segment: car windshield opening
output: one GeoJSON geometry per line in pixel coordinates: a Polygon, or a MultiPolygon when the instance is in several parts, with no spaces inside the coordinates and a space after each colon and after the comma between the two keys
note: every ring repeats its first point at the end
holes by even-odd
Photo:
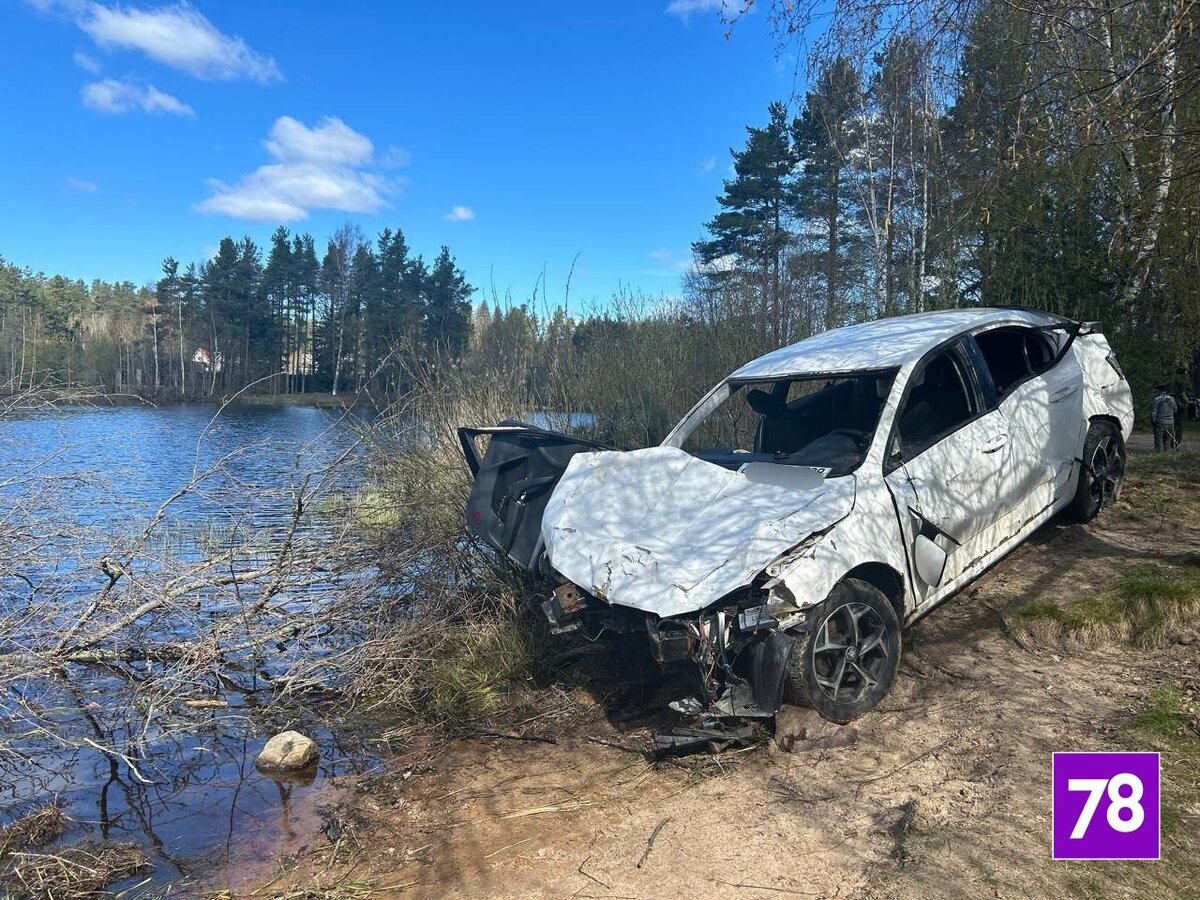
{"type": "Polygon", "coordinates": [[[729,383],[729,396],[700,421],[682,443],[682,449],[698,457],[729,468],[760,461],[828,469],[830,475],[848,474],[860,465],[870,445],[895,374],[894,370],[830,375],[804,376],[760,382],[729,383]]]}

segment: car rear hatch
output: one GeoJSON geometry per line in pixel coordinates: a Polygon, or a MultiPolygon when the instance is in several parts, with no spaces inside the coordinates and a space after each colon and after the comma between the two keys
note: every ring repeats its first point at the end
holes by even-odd
{"type": "Polygon", "coordinates": [[[538,575],[548,574],[541,534],[541,524],[547,501],[571,459],[576,453],[614,449],[600,443],[511,421],[505,421],[496,426],[482,428],[462,427],[457,430],[464,454],[475,480],[466,511],[466,528],[520,566],[538,575]],[[485,453],[480,455],[478,441],[483,435],[489,438],[485,453]]]}

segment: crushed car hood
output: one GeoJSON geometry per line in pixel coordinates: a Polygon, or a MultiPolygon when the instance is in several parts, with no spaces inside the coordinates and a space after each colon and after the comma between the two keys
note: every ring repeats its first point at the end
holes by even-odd
{"type": "Polygon", "coordinates": [[[573,457],[548,502],[542,522],[542,535],[551,565],[562,575],[599,599],[666,617],[696,611],[749,582],[773,560],[810,535],[844,518],[854,505],[854,476],[826,480],[815,470],[756,462],[736,472],[705,461],[674,447],[656,447],[637,451],[582,453],[573,457]]]}

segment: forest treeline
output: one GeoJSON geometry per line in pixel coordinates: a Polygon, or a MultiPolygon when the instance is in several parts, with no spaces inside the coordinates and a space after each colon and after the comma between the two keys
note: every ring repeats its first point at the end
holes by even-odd
{"type": "Polygon", "coordinates": [[[825,329],[881,316],[973,305],[1021,305],[1101,322],[1140,392],[1156,380],[1196,383],[1200,322],[1200,0],[1049,2],[1023,5],[1001,0],[839,0],[826,18],[827,4],[782,0],[766,4],[782,50],[793,51],[797,34],[810,36],[809,87],[804,96],[771,104],[732,155],[731,171],[677,298],[616,296],[582,315],[548,303],[479,302],[447,248],[431,264],[413,255],[399,229],[368,240],[354,224],[343,226],[320,248],[311,236],[278,229],[265,251],[249,240],[224,239],[211,261],[186,267],[168,258],[156,286],[72,281],[0,265],[0,381],[19,383],[50,373],[57,379],[161,396],[220,396],[249,385],[257,392],[404,391],[415,368],[431,367],[510,382],[534,406],[598,412],[610,439],[626,443],[653,441],[705,388],[750,357],[825,329]]]}
{"type": "Polygon", "coordinates": [[[1021,305],[1102,322],[1138,381],[1194,377],[1200,334],[1200,5],[1194,0],[1012,2],[1008,0],[773,0],[765,5],[782,50],[797,51],[799,35],[812,36],[809,88],[792,115],[783,103],[771,104],[765,121],[750,128],[705,239],[694,246],[700,262],[688,294],[716,312],[740,296],[771,344],[858,319],[968,305],[1021,305]]]}
{"type": "Polygon", "coordinates": [[[112,391],[181,398],[220,396],[249,387],[264,394],[373,389],[396,391],[400,359],[415,356],[461,357],[467,346],[471,319],[470,286],[445,246],[431,265],[410,252],[402,231],[386,229],[371,243],[355,225],[346,224],[330,237],[320,258],[313,236],[277,228],[265,255],[252,239],[223,238],[211,260],[183,267],[171,256],[162,262],[162,277],[154,286],[75,280],[32,273],[0,260],[0,330],[7,350],[0,362],[0,381],[29,385],[45,378],[112,391]]]}

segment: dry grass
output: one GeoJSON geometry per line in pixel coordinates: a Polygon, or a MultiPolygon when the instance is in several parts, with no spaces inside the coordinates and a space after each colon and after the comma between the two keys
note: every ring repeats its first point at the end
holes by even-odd
{"type": "Polygon", "coordinates": [[[4,859],[11,851],[45,846],[60,838],[67,830],[69,822],[60,805],[52,803],[32,810],[20,816],[0,829],[0,860],[4,859]]]}
{"type": "Polygon", "coordinates": [[[479,622],[470,627],[459,627],[446,636],[423,681],[428,697],[427,711],[440,718],[455,721],[492,718],[509,706],[509,695],[520,682],[528,680],[531,674],[532,654],[529,634],[512,621],[479,622]]]}
{"type": "Polygon", "coordinates": [[[1118,579],[1111,589],[1098,595],[1083,597],[1061,604],[1051,600],[1034,600],[1020,607],[1012,616],[1012,629],[1019,639],[1038,646],[1093,649],[1123,645],[1156,648],[1196,638],[1196,615],[1200,608],[1200,557],[1177,565],[1154,563],[1139,564],[1118,579]]]}
{"type": "Polygon", "coordinates": [[[1194,501],[1200,494],[1200,451],[1177,451],[1168,453],[1133,453],[1128,459],[1126,480],[1121,502],[1104,514],[1137,524],[1148,525],[1157,529],[1200,528],[1200,505],[1194,501]]]}
{"type": "Polygon", "coordinates": [[[509,382],[467,376],[443,369],[410,374],[415,390],[374,429],[371,438],[373,466],[367,484],[332,512],[357,529],[393,594],[366,624],[368,638],[336,662],[349,677],[345,688],[368,707],[389,707],[392,718],[433,720],[438,723],[462,723],[499,716],[530,692],[515,689],[530,682],[537,663],[530,626],[536,627],[535,607],[544,592],[467,532],[464,512],[473,482],[456,435],[459,425],[488,425],[522,415],[521,393],[509,382]]]}
{"type": "Polygon", "coordinates": [[[11,855],[7,869],[0,876],[0,884],[13,898],[52,898],[56,900],[90,900],[100,894],[106,886],[136,874],[149,866],[149,859],[137,844],[129,843],[103,844],[88,842],[61,849],[55,854],[45,853],[18,852],[11,855]]]}
{"type": "MultiPolygon", "coordinates": [[[[1197,622],[1200,611],[1200,556],[1163,562],[1145,562],[1128,567],[1104,592],[1063,602],[1045,598],[1033,599],[1017,609],[1010,620],[1015,638],[1031,645],[1072,649],[1094,649],[1118,646],[1154,648],[1200,639],[1197,622]]],[[[1171,536],[1173,540],[1200,527],[1200,506],[1195,499],[1200,493],[1200,454],[1187,452],[1155,454],[1139,453],[1129,457],[1127,483],[1120,503],[1104,514],[1119,522],[1171,536]]]]}

